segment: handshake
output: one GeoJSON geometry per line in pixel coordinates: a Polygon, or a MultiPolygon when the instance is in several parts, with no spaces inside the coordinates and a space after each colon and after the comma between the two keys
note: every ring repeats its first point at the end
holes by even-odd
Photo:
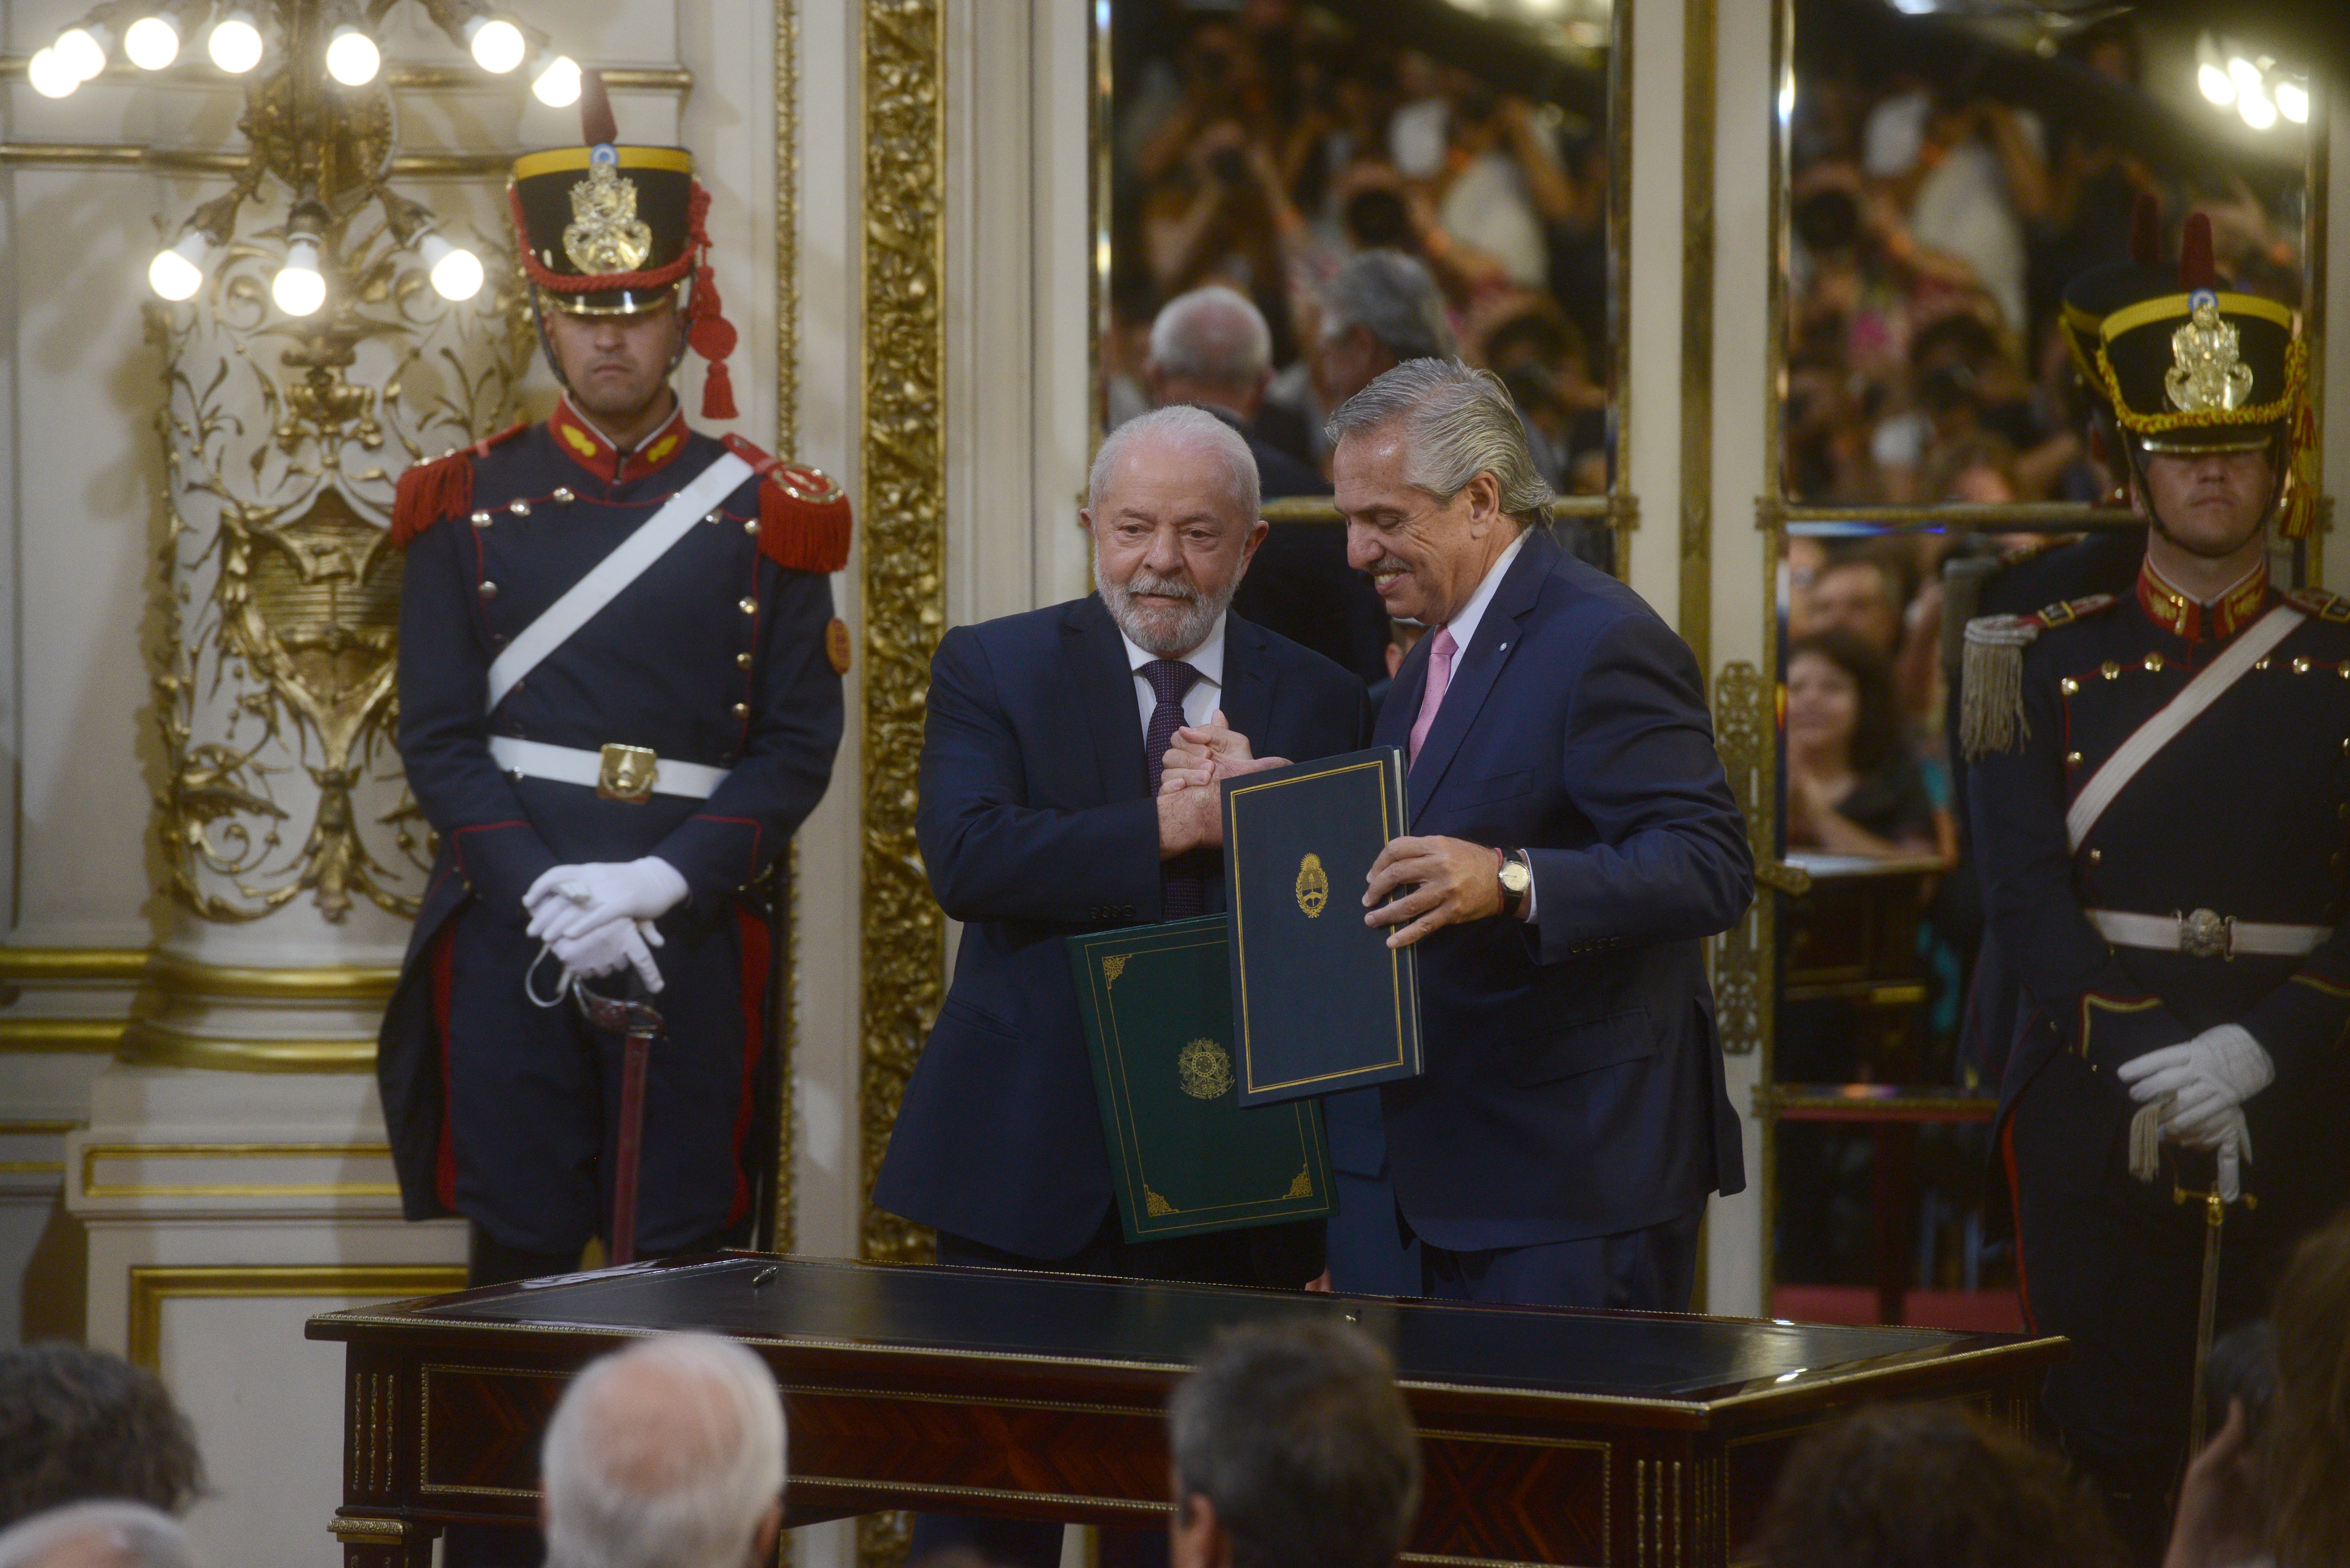
{"type": "Polygon", "coordinates": [[[1248,737],[1228,728],[1224,713],[1218,710],[1205,726],[1179,728],[1164,757],[1158,805],[1162,860],[1195,848],[1222,846],[1222,806],[1218,784],[1226,778],[1291,764],[1281,757],[1253,758],[1248,737]]]}
{"type": "Polygon", "coordinates": [[[689,889],[681,875],[663,858],[649,856],[629,863],[592,863],[555,867],[537,877],[522,899],[529,919],[527,935],[545,943],[565,967],[567,980],[596,978],[632,967],[650,992],[660,992],[664,983],[650,950],[663,944],[653,922],[686,898],[689,889]]]}

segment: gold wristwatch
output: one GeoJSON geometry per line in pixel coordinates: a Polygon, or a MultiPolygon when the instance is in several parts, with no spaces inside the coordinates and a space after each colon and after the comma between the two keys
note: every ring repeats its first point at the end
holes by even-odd
{"type": "Polygon", "coordinates": [[[1533,886],[1532,870],[1523,852],[1503,852],[1498,874],[1502,893],[1502,915],[1505,918],[1517,918],[1533,886]]]}

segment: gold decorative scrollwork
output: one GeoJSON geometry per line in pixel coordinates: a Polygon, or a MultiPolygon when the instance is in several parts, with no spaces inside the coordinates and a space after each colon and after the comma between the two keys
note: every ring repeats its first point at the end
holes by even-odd
{"type": "MultiPolygon", "coordinates": [[[[1775,867],[1776,725],[1775,681],[1742,659],[1721,667],[1713,693],[1717,747],[1731,788],[1746,821],[1752,854],[1757,867],[1775,867]]],[[[1724,1052],[1743,1055],[1757,1051],[1767,1034],[1773,1002],[1772,954],[1774,909],[1772,899],[1761,890],[1743,919],[1718,940],[1714,973],[1718,1027],[1724,1052]]]]}
{"type": "MultiPolygon", "coordinates": [[[[796,456],[798,300],[796,283],[798,152],[796,0],[777,0],[775,9],[774,84],[775,126],[774,235],[775,279],[775,452],[788,461],[796,456]]],[[[798,968],[799,858],[796,841],[785,850],[782,891],[774,917],[784,923],[773,986],[778,998],[775,1029],[776,1144],[766,1246],[782,1253],[795,1251],[795,1064],[797,1035],[796,978],[798,968]]],[[[790,1562],[787,1535],[785,1560],[790,1562]]]]}
{"type": "Polygon", "coordinates": [[[525,312],[509,267],[468,307],[444,306],[388,229],[328,236],[342,281],[336,307],[312,322],[290,322],[269,309],[265,278],[272,253],[236,243],[192,310],[149,307],[150,335],[165,354],[165,402],[158,421],[170,483],[147,649],[163,766],[155,796],[157,830],[172,897],[207,920],[255,920],[309,893],[326,919],[341,921],[358,896],[396,913],[412,913],[431,847],[391,748],[400,566],[383,526],[397,471],[512,419],[525,358],[525,312]],[[385,811],[359,808],[368,796],[392,802],[385,811]],[[285,787],[298,773],[310,788],[285,787]]]}
{"type": "Polygon", "coordinates": [[[869,1196],[906,1085],[943,994],[944,917],[931,898],[915,836],[916,785],[930,659],[944,627],[941,284],[943,280],[942,0],[868,0],[864,18],[865,330],[862,566],[865,642],[861,1050],[862,1256],[872,1261],[926,1260],[933,1245],[927,1231],[876,1210],[869,1196]]]}

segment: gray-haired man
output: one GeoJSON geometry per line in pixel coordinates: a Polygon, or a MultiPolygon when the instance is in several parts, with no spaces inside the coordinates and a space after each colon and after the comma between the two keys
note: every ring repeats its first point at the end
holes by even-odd
{"type": "Polygon", "coordinates": [[[548,1568],[747,1568],[774,1560],[786,1469],[785,1423],[774,1376],[754,1354],[738,1343],[709,1334],[680,1334],[646,1340],[592,1364],[565,1390],[542,1443],[542,1492],[548,1568]]]}
{"type": "MultiPolygon", "coordinates": [[[[1332,1100],[1333,1163],[1352,1171],[1383,1153],[1398,1216],[1371,1262],[1392,1277],[1397,1234],[1419,1241],[1417,1294],[1485,1302],[1685,1310],[1691,1291],[1698,1225],[1707,1194],[1742,1188],[1740,1131],[1725,1090],[1700,941],[1736,921],[1752,898],[1746,831],[1716,756],[1699,672],[1688,648],[1628,587],[1564,554],[1542,524],[1552,493],[1534,466],[1517,414],[1497,379],[1453,361],[1421,358],[1387,371],[1331,419],[1337,505],[1347,521],[1351,563],[1367,572],[1390,613],[1432,628],[1400,665],[1374,737],[1407,751],[1409,832],[1383,851],[1360,898],[1367,924],[1393,928],[1390,946],[1418,945],[1426,1073],[1379,1090],[1377,1147],[1355,1147],[1365,1098],[1332,1100]]],[[[1213,770],[1247,756],[1236,740],[1211,734],[1182,765],[1213,770]]],[[[1333,1283],[1357,1283],[1334,1226],[1333,1283]]]]}
{"type": "Polygon", "coordinates": [[[1242,1327],[1221,1338],[1170,1400],[1175,1509],[1169,1522],[1171,1568],[1385,1568],[1398,1561],[1417,1511],[1421,1480],[1417,1437],[1385,1352],[1359,1332],[1326,1323],[1242,1327]]]}

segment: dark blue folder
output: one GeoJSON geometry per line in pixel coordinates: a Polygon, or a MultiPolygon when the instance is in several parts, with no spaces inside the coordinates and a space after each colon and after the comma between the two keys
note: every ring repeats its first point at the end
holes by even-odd
{"type": "Polygon", "coordinates": [[[1224,854],[1239,1103],[1252,1105],[1315,1096],[1417,1075],[1422,1065],[1415,952],[1386,947],[1387,929],[1366,926],[1361,898],[1370,867],[1387,843],[1405,832],[1404,756],[1397,747],[1381,747],[1232,779],[1223,789],[1224,854]]]}

